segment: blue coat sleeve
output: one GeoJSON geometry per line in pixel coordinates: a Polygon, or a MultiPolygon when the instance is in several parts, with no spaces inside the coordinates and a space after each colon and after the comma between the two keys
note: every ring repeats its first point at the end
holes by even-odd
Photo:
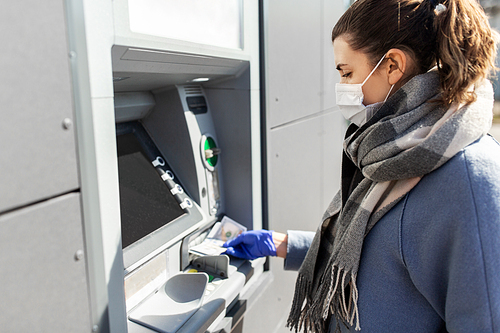
{"type": "Polygon", "coordinates": [[[311,244],[315,234],[315,232],[307,231],[302,231],[288,230],[287,233],[288,237],[287,250],[287,256],[284,262],[284,270],[293,270],[297,271],[300,267],[311,244]]]}
{"type": "Polygon", "coordinates": [[[494,140],[488,137],[481,139],[481,145],[473,144],[463,151],[461,158],[455,158],[451,164],[444,166],[421,181],[430,186],[420,186],[407,197],[401,223],[400,237],[402,256],[411,279],[416,287],[436,311],[446,324],[446,330],[451,333],[464,332],[500,332],[500,148],[494,140]],[[434,192],[429,193],[428,188],[433,188],[434,192]]]}

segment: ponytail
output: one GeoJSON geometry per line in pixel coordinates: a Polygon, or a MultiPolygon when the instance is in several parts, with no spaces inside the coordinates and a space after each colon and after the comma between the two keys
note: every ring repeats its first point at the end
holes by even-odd
{"type": "Polygon", "coordinates": [[[474,91],[468,88],[473,84],[488,77],[491,70],[495,69],[495,63],[497,34],[490,27],[488,19],[479,3],[475,0],[447,0],[442,3],[447,7],[441,12],[436,14],[435,24],[437,53],[437,63],[441,82],[443,102],[447,104],[454,102],[463,103],[473,102],[476,98],[474,91]]]}
{"type": "Polygon", "coordinates": [[[332,31],[332,41],[342,35],[347,41],[352,49],[364,52],[374,64],[391,48],[398,48],[408,53],[414,61],[415,65],[408,77],[424,73],[437,65],[442,89],[442,103],[447,104],[454,103],[469,103],[475,101],[476,95],[470,86],[488,77],[491,71],[495,69],[497,33],[491,29],[486,15],[477,0],[358,0],[353,3],[339,20],[332,31]]]}

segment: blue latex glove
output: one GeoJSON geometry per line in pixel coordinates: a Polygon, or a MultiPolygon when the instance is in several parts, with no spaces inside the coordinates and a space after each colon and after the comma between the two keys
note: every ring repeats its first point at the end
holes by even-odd
{"type": "Polygon", "coordinates": [[[231,240],[222,245],[227,248],[225,254],[227,254],[244,259],[251,260],[261,257],[268,256],[276,256],[276,247],[273,241],[272,235],[273,231],[265,230],[254,230],[242,233],[232,240],[231,240]]]}

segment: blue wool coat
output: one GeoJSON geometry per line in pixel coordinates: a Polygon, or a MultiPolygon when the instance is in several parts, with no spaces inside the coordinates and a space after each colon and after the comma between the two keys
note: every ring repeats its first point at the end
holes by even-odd
{"type": "MultiPolygon", "coordinates": [[[[500,145],[491,136],[485,136],[464,149],[438,169],[427,175],[395,206],[377,223],[364,240],[357,281],[361,332],[378,333],[406,333],[463,332],[471,333],[500,332],[500,145]]],[[[288,231],[288,249],[285,269],[298,270],[314,236],[314,232],[288,231]]],[[[355,332],[354,327],[347,328],[342,325],[342,332],[355,332]]],[[[335,322],[329,331],[335,332],[335,322]]]]}

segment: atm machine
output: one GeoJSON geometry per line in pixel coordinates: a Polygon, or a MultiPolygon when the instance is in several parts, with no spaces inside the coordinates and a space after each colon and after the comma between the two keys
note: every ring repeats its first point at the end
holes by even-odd
{"type": "Polygon", "coordinates": [[[129,332],[143,332],[147,328],[161,332],[229,332],[244,313],[245,299],[252,296],[244,288],[256,283],[262,283],[264,258],[251,262],[222,255],[210,256],[190,253],[190,249],[205,240],[216,222],[227,216],[237,220],[252,229],[251,192],[251,143],[249,62],[231,59],[204,57],[199,62],[193,55],[115,45],[112,50],[113,60],[114,101],[116,131],[125,293],[129,332]],[[152,55],[159,63],[153,73],[149,73],[152,55]],[[170,64],[175,64],[179,73],[171,72],[170,64]]]}
{"type": "Polygon", "coordinates": [[[244,44],[244,29],[256,28],[258,21],[244,25],[243,20],[258,8],[239,1],[225,1],[227,16],[219,18],[213,16],[221,10],[213,7],[212,12],[194,12],[187,23],[178,22],[177,14],[168,16],[168,9],[180,5],[174,1],[169,2],[117,1],[114,5],[114,20],[128,18],[129,28],[115,22],[115,43],[111,46],[113,96],[120,205],[120,224],[123,261],[123,281],[128,332],[235,332],[249,299],[257,297],[256,286],[264,284],[270,279],[264,272],[265,257],[251,262],[217,254],[211,255],[192,253],[191,249],[205,240],[216,223],[227,217],[249,229],[261,228],[260,204],[254,201],[259,190],[260,157],[253,154],[258,150],[260,123],[253,123],[259,116],[251,114],[258,109],[258,89],[251,89],[258,79],[258,56],[251,30],[244,44]],[[196,25],[200,35],[204,27],[211,27],[222,36],[207,35],[202,42],[209,45],[194,52],[187,47],[169,47],[165,39],[188,39],[196,37],[181,31],[196,25]],[[159,29],[157,19],[163,22],[177,19],[174,32],[165,27],[159,29]]]}
{"type": "Polygon", "coordinates": [[[261,139],[260,125],[259,2],[238,0],[116,0],[110,1],[66,0],[35,4],[13,4],[6,7],[1,25],[6,34],[0,38],[7,51],[1,54],[5,79],[0,84],[5,93],[0,100],[3,122],[2,141],[0,220],[3,271],[0,290],[3,301],[0,326],[8,331],[35,331],[50,321],[50,331],[80,332],[178,332],[193,333],[237,331],[249,303],[259,295],[258,290],[272,279],[264,271],[265,258],[249,262],[218,253],[193,252],[193,248],[211,237],[215,225],[222,229],[226,220],[238,222],[240,230],[262,229],[261,139]],[[15,13],[26,14],[17,19],[15,13]]]}
{"type": "MultiPolygon", "coordinates": [[[[74,85],[81,88],[88,82],[92,108],[77,110],[77,130],[81,156],[83,209],[100,216],[100,223],[94,225],[98,233],[87,232],[86,244],[90,252],[90,276],[99,274],[98,267],[103,267],[104,278],[91,285],[91,302],[110,322],[99,324],[99,318],[94,318],[95,329],[109,325],[111,332],[236,332],[248,304],[259,295],[258,290],[272,280],[264,270],[265,257],[251,262],[218,254],[194,253],[191,249],[207,240],[215,224],[229,219],[250,230],[262,228],[259,60],[259,22],[258,3],[237,0],[215,1],[161,1],[117,0],[104,4],[86,2],[80,8],[75,1],[68,9],[70,17],[85,17],[85,46],[77,36],[83,32],[78,20],[70,20],[70,44],[76,55],[73,60],[74,85]],[[107,309],[99,299],[103,289],[108,292],[107,309]],[[98,238],[102,239],[102,260],[95,251],[98,238]],[[95,170],[97,177],[85,177],[87,170],[95,170]],[[106,202],[95,202],[100,196],[106,202]],[[82,70],[82,61],[89,65],[82,70]],[[83,53],[88,59],[78,58],[83,53]]],[[[92,220],[85,230],[92,230],[92,220]]],[[[80,99],[85,90],[79,88],[80,99]]]]}

